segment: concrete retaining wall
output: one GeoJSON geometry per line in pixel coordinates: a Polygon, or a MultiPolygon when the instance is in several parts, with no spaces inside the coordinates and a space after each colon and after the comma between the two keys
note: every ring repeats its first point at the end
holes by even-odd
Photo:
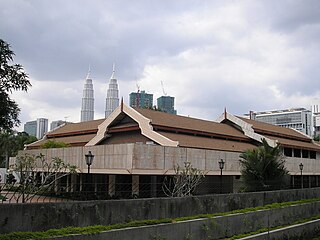
{"type": "Polygon", "coordinates": [[[215,195],[179,198],[157,198],[151,199],[119,200],[92,201],[78,202],[44,203],[18,204],[0,204],[0,233],[6,233],[16,231],[41,231],[54,228],[59,228],[71,226],[109,225],[110,224],[127,222],[133,220],[172,218],[195,215],[203,213],[212,213],[223,212],[250,207],[260,206],[275,202],[283,202],[304,199],[316,198],[320,197],[320,188],[292,190],[252,193],[246,193],[215,195]]]}
{"type": "MultiPolygon", "coordinates": [[[[211,239],[220,239],[230,237],[234,235],[256,231],[262,228],[274,227],[281,225],[286,225],[303,218],[306,218],[320,214],[320,202],[313,203],[287,207],[278,209],[257,211],[252,213],[236,214],[227,216],[217,217],[210,219],[201,219],[182,222],[135,228],[130,228],[118,230],[114,230],[97,234],[89,235],[76,235],[65,237],[52,238],[58,240],[82,240],[93,239],[98,240],[106,239],[110,240],[123,239],[137,240],[146,239],[160,239],[171,240],[186,239],[190,240],[211,239]]],[[[297,234],[297,231],[291,233],[297,234]]],[[[284,236],[285,233],[280,234],[280,235],[284,236]]],[[[267,238],[258,238],[262,240],[267,238]]]]}
{"type": "Polygon", "coordinates": [[[240,239],[244,240],[264,240],[268,239],[273,240],[294,239],[304,239],[308,240],[319,236],[320,230],[320,219],[316,220],[315,220],[300,224],[298,224],[283,228],[264,233],[259,234],[250,236],[243,238],[240,239]]]}

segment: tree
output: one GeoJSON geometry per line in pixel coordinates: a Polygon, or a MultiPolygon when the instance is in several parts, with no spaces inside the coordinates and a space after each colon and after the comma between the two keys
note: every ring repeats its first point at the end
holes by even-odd
{"type": "Polygon", "coordinates": [[[19,64],[10,64],[13,60],[14,52],[10,49],[10,45],[4,41],[5,40],[0,39],[0,131],[9,130],[16,126],[19,126],[20,122],[18,118],[20,110],[17,103],[10,98],[9,93],[11,93],[18,90],[27,91],[31,84],[28,79],[28,75],[24,71],[23,67],[19,64]]]}
{"type": "Polygon", "coordinates": [[[184,168],[182,168],[178,165],[177,164],[174,168],[175,174],[173,177],[166,177],[164,180],[163,185],[162,187],[164,192],[167,196],[176,197],[191,196],[194,191],[196,188],[200,183],[204,177],[204,172],[196,168],[192,167],[191,163],[189,162],[185,162],[184,164],[184,168]]]}
{"type": "Polygon", "coordinates": [[[320,141],[320,135],[316,135],[318,136],[315,136],[313,140],[316,141],[320,141]]]}
{"type": "Polygon", "coordinates": [[[274,147],[269,146],[266,140],[262,138],[262,146],[260,146],[256,149],[250,149],[246,151],[240,155],[240,162],[242,167],[241,172],[245,187],[245,191],[259,191],[281,189],[286,185],[286,181],[288,176],[288,172],[285,167],[285,162],[284,158],[282,154],[282,150],[278,144],[274,147]]]}
{"type": "MultiPolygon", "coordinates": [[[[7,185],[4,188],[8,190],[14,189],[16,183],[18,187],[13,195],[16,201],[24,203],[30,201],[37,195],[41,195],[50,192],[58,181],[60,179],[68,175],[77,173],[77,167],[68,163],[66,163],[61,159],[57,157],[54,157],[50,160],[46,159],[45,155],[41,154],[35,155],[28,154],[22,155],[17,157],[16,162],[10,166],[10,172],[18,174],[19,178],[19,181],[8,181],[7,185]]],[[[6,192],[10,194],[10,191],[6,192]]],[[[8,197],[5,194],[4,197],[8,197]]]]}
{"type": "MultiPolygon", "coordinates": [[[[4,162],[8,164],[8,161],[9,157],[13,157],[17,155],[18,151],[24,149],[25,145],[33,142],[37,140],[37,138],[33,136],[31,136],[25,132],[17,132],[9,130],[3,130],[0,134],[0,166],[3,166],[2,162],[4,162]]],[[[7,165],[4,167],[8,168],[8,165],[4,164],[7,165]]]]}
{"type": "Polygon", "coordinates": [[[70,146],[70,144],[64,142],[53,140],[48,140],[48,141],[42,144],[41,147],[41,148],[45,149],[52,148],[65,148],[70,146]]]}

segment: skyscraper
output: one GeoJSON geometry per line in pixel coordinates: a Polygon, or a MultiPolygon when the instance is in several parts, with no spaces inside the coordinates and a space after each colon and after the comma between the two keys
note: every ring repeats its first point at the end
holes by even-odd
{"type": "Polygon", "coordinates": [[[52,130],[66,123],[66,121],[60,120],[55,120],[57,121],[52,121],[50,125],[50,130],[52,130]]]}
{"type": "Polygon", "coordinates": [[[177,112],[174,108],[174,97],[168,96],[162,96],[157,99],[157,108],[162,111],[167,113],[176,114],[177,114],[177,112]]]}
{"type": "Polygon", "coordinates": [[[26,122],[24,125],[24,131],[30,135],[33,136],[38,137],[36,138],[41,139],[48,130],[48,119],[44,118],[37,118],[37,120],[33,121],[26,122]]]}
{"type": "Polygon", "coordinates": [[[149,94],[144,91],[137,91],[139,92],[134,92],[130,93],[129,98],[130,103],[130,107],[139,108],[152,108],[153,106],[153,94],[149,94]]]}
{"type": "Polygon", "coordinates": [[[250,114],[245,114],[245,116],[257,121],[259,121],[275,125],[295,129],[307,135],[312,136],[313,132],[312,133],[311,120],[311,111],[304,108],[293,108],[291,109],[275,110],[271,111],[255,112],[250,112],[250,114]]]}
{"type": "Polygon", "coordinates": [[[115,64],[113,64],[113,70],[109,83],[109,87],[107,91],[106,104],[105,112],[105,116],[106,118],[119,106],[118,87],[117,80],[115,77],[115,64]]]}
{"type": "Polygon", "coordinates": [[[90,67],[89,69],[84,86],[83,93],[82,101],[81,116],[81,122],[89,121],[94,119],[94,92],[93,87],[92,80],[90,77],[90,67]]]}

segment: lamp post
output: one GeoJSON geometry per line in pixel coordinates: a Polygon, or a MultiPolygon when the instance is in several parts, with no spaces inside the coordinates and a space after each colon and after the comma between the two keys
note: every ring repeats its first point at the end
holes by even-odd
{"type": "Polygon", "coordinates": [[[301,163],[300,162],[299,166],[301,174],[301,188],[303,188],[303,173],[302,175],[303,169],[303,164],[301,163]]]}
{"type": "Polygon", "coordinates": [[[90,167],[92,164],[94,157],[94,156],[91,152],[90,150],[87,155],[86,153],[85,156],[86,163],[88,167],[88,175],[90,172],[90,167]]]}
{"type": "Polygon", "coordinates": [[[222,173],[224,166],[225,163],[222,158],[221,161],[217,162],[219,163],[220,173],[220,193],[222,193],[222,173]]]}

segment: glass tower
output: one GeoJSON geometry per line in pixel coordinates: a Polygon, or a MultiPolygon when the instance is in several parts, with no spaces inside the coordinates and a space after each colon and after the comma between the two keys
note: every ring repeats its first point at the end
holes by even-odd
{"type": "Polygon", "coordinates": [[[115,77],[115,65],[113,65],[113,70],[112,75],[109,82],[109,87],[107,91],[106,105],[105,114],[106,119],[119,105],[119,100],[118,93],[119,95],[117,80],[115,77]]]}
{"type": "Polygon", "coordinates": [[[86,80],[84,85],[82,101],[81,116],[81,122],[89,121],[94,119],[94,93],[92,80],[89,75],[90,75],[90,68],[87,76],[86,79],[86,80]]]}

